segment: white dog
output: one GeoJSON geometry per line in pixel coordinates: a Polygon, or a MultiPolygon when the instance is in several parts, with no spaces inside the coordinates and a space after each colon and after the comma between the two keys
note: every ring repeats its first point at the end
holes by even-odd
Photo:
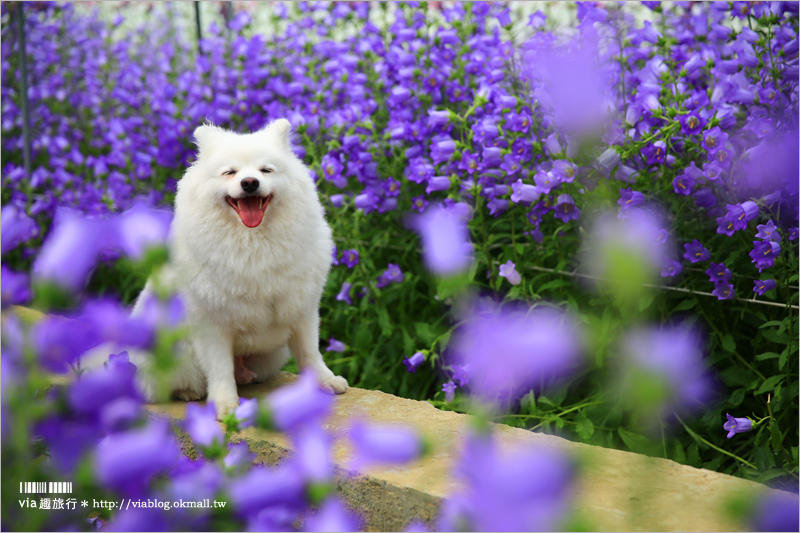
{"type": "MultiPolygon", "coordinates": [[[[173,395],[186,402],[206,397],[215,403],[219,418],[238,405],[237,384],[263,381],[282,367],[292,352],[302,370],[314,372],[324,390],[341,394],[349,387],[346,380],[327,369],[319,350],[319,303],[332,259],[333,244],[330,230],[307,167],[293,154],[290,144],[291,125],[283,118],[252,134],[239,134],[205,124],[193,132],[199,149],[198,158],[178,184],[171,234],[170,260],[159,280],[182,295],[191,334],[180,354],[182,367],[172,380],[173,395]]],[[[139,298],[132,314],[138,315],[154,287],[151,278],[139,298]]],[[[153,400],[154,384],[142,383],[145,395],[153,400]]]]}

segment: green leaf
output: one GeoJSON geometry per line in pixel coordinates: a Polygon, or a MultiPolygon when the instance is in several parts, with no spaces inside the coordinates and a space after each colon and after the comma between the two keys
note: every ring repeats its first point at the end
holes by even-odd
{"type": "Polygon", "coordinates": [[[524,255],[524,247],[521,243],[517,243],[515,246],[516,252],[520,255],[524,255]]]}
{"type": "Polygon", "coordinates": [[[434,341],[436,336],[431,329],[430,324],[422,322],[415,322],[414,326],[416,333],[420,340],[424,345],[429,346],[434,341]]]}
{"type": "Polygon", "coordinates": [[[562,287],[570,285],[569,282],[562,279],[557,279],[546,283],[541,286],[536,288],[536,292],[539,293],[552,289],[556,289],[562,287]]]}
{"type": "Polygon", "coordinates": [[[731,395],[729,399],[729,403],[733,406],[737,406],[741,404],[744,398],[746,392],[746,388],[739,388],[734,391],[731,395]]]}
{"type": "Polygon", "coordinates": [[[625,444],[633,452],[651,456],[657,454],[655,444],[645,436],[634,432],[632,432],[620,427],[618,429],[618,433],[625,444]]]}
{"type": "Polygon", "coordinates": [[[781,357],[780,355],[774,352],[766,352],[755,356],[756,361],[760,361],[767,360],[781,357]]]}
{"type": "Polygon", "coordinates": [[[722,337],[722,346],[727,352],[731,353],[735,353],[736,349],[736,344],[733,338],[730,334],[727,334],[722,337]]]}
{"type": "Polygon", "coordinates": [[[687,310],[692,309],[697,303],[697,299],[687,299],[678,304],[673,310],[673,313],[687,310]]]}
{"type": "Polygon", "coordinates": [[[781,382],[784,377],[783,375],[776,375],[768,378],[764,382],[755,394],[758,395],[774,390],[780,381],[781,382]]]}
{"type": "Polygon", "coordinates": [[[641,312],[648,308],[652,303],[656,296],[655,292],[643,295],[639,299],[639,311],[641,312]]]}
{"type": "Polygon", "coordinates": [[[779,369],[782,371],[787,361],[789,353],[789,349],[787,348],[781,353],[779,361],[779,369]]]}
{"type": "Polygon", "coordinates": [[[576,430],[581,439],[586,440],[590,439],[594,432],[594,426],[591,420],[587,418],[582,419],[577,421],[576,430]]]}
{"type": "Polygon", "coordinates": [[[391,321],[387,312],[385,308],[381,307],[378,307],[378,319],[382,334],[385,336],[390,336],[392,332],[392,328],[391,321]]]}
{"type": "Polygon", "coordinates": [[[776,454],[783,450],[784,448],[782,443],[783,437],[778,426],[776,421],[772,420],[770,423],[770,428],[771,442],[773,450],[776,454]]]}
{"type": "Polygon", "coordinates": [[[779,325],[782,324],[782,321],[775,320],[766,322],[760,326],[759,325],[759,329],[761,329],[775,325],[779,325]]]}

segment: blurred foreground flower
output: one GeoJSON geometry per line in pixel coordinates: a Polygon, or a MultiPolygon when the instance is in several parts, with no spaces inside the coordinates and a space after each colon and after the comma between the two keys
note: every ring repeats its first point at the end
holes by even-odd
{"type": "Polygon", "coordinates": [[[459,273],[468,268],[472,262],[472,245],[469,241],[469,234],[465,221],[452,210],[445,209],[440,205],[430,205],[422,215],[415,216],[411,221],[411,225],[420,235],[425,263],[429,270],[436,274],[445,276],[459,273]]]}
{"type": "Polygon", "coordinates": [[[361,421],[354,421],[348,433],[354,448],[354,456],[349,467],[354,470],[361,470],[367,467],[378,464],[404,464],[418,458],[425,450],[423,439],[412,429],[403,427],[383,426],[368,424],[361,421]]]}
{"type": "Polygon", "coordinates": [[[554,309],[538,307],[530,311],[522,308],[508,309],[484,305],[476,307],[463,325],[456,331],[451,345],[453,363],[469,369],[470,390],[483,401],[498,401],[503,404],[534,387],[549,383],[575,369],[580,364],[581,341],[578,326],[570,316],[554,309]]]}
{"type": "Polygon", "coordinates": [[[637,329],[627,334],[623,342],[623,351],[625,364],[623,394],[630,408],[641,415],[641,423],[647,427],[652,421],[650,417],[667,415],[675,411],[682,412],[696,410],[710,399],[712,391],[712,381],[703,357],[700,336],[694,331],[685,327],[654,327],[645,329],[637,329]]]}
{"type": "Polygon", "coordinates": [[[562,452],[552,449],[521,450],[502,456],[489,435],[469,434],[456,470],[466,489],[449,497],[444,504],[438,527],[439,531],[559,531],[569,511],[571,486],[575,476],[575,471],[571,460],[562,452]]]}

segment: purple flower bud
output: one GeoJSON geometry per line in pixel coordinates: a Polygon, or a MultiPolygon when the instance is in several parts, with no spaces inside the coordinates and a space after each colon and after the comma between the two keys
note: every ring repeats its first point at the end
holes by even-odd
{"type": "Polygon", "coordinates": [[[512,185],[513,192],[510,198],[512,202],[517,203],[523,202],[528,204],[536,202],[541,196],[537,189],[537,187],[533,185],[524,184],[520,178],[514,183],[512,185]]]}
{"type": "Polygon", "coordinates": [[[726,413],[727,421],[723,426],[724,430],[728,431],[727,438],[730,439],[737,433],[742,433],[752,430],[752,421],[748,418],[735,418],[726,413]]]}
{"type": "Polygon", "coordinates": [[[445,383],[444,383],[442,387],[442,391],[445,392],[445,402],[450,403],[454,400],[455,390],[457,387],[453,380],[451,380],[445,383]]]}
{"type": "Polygon", "coordinates": [[[403,363],[407,368],[408,372],[416,373],[417,367],[425,361],[425,355],[421,352],[417,352],[410,357],[404,357],[403,363]]]}
{"type": "Polygon", "coordinates": [[[769,279],[767,280],[754,280],[754,287],[753,291],[762,296],[765,292],[775,289],[777,286],[777,281],[769,279]]]}
{"type": "Polygon", "coordinates": [[[257,399],[253,398],[252,399],[240,398],[240,405],[235,409],[234,414],[235,418],[238,422],[240,427],[244,428],[252,426],[255,424],[259,408],[259,404],[257,399]]]}
{"type": "Polygon", "coordinates": [[[500,266],[499,273],[500,277],[504,277],[513,285],[519,285],[521,282],[521,278],[520,274],[516,271],[514,263],[510,259],[504,264],[500,266]]]}
{"type": "Polygon", "coordinates": [[[346,350],[346,345],[342,342],[332,337],[329,340],[329,345],[326,349],[326,351],[343,352],[346,350]]]}
{"type": "Polygon", "coordinates": [[[426,194],[431,195],[429,194],[435,191],[445,191],[449,189],[451,184],[450,179],[445,176],[436,176],[431,178],[426,189],[426,194]]]}
{"type": "Polygon", "coordinates": [[[352,305],[352,301],[350,296],[350,292],[353,284],[347,282],[343,282],[340,290],[335,299],[338,301],[346,302],[348,305],[352,305]]]}
{"type": "Polygon", "coordinates": [[[330,196],[330,201],[333,206],[338,208],[343,206],[344,202],[345,196],[344,194],[335,194],[330,196]]]}

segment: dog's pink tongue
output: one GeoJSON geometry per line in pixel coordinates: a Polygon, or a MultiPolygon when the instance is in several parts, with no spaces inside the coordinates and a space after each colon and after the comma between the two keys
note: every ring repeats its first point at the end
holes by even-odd
{"type": "Polygon", "coordinates": [[[250,196],[239,199],[239,215],[242,221],[247,227],[252,228],[257,227],[263,219],[264,213],[259,207],[259,198],[255,196],[250,196]]]}

